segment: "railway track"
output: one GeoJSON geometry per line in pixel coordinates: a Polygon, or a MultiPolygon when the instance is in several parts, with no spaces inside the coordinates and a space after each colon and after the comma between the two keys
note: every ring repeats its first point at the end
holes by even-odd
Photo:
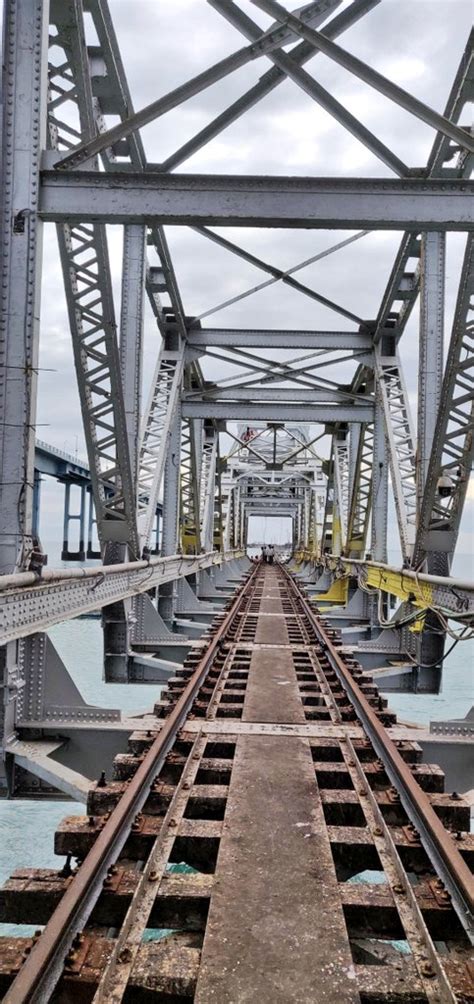
{"type": "Polygon", "coordinates": [[[45,1002],[215,1002],[323,1002],[329,1004],[412,1004],[474,1001],[472,939],[474,836],[469,833],[469,807],[455,794],[444,794],[444,776],[438,767],[422,763],[418,744],[396,738],[396,721],[369,675],[339,650],[337,633],[318,617],[285,567],[255,565],[225,612],[217,616],[203,647],[192,651],[155,706],[149,729],[131,734],[128,753],[116,756],[113,781],[101,778],[90,790],[86,816],[65,818],[55,836],[55,851],[67,859],[62,870],[28,869],[15,872],[0,892],[0,918],[2,922],[39,925],[35,938],[0,938],[0,989],[6,1004],[45,1002]]]}

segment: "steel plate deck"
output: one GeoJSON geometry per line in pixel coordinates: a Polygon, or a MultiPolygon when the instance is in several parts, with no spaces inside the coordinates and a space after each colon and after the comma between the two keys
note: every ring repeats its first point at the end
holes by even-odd
{"type": "MultiPolygon", "coordinates": [[[[290,735],[238,735],[222,836],[195,1000],[196,1004],[234,1004],[255,1001],[275,1002],[320,1000],[332,1004],[351,1004],[359,999],[351,983],[352,960],[323,811],[308,739],[290,735]]],[[[300,726],[305,719],[292,657],[288,648],[279,653],[261,648],[252,655],[243,713],[243,722],[267,722],[300,726]]],[[[255,639],[260,642],[267,637],[287,643],[287,633],[275,570],[267,568],[255,639]],[[280,615],[281,620],[265,616],[269,613],[280,615]]]]}

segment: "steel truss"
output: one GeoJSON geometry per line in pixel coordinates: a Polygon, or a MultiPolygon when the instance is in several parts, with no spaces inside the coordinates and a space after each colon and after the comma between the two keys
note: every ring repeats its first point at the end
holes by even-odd
{"type": "MultiPolygon", "coordinates": [[[[404,563],[448,575],[456,544],[473,457],[472,235],[468,241],[450,346],[443,376],[444,262],[446,231],[472,232],[472,170],[474,143],[463,112],[474,93],[473,37],[468,42],[443,115],[405,92],[339,44],[343,33],[378,6],[382,0],[354,0],[339,13],[337,0],[318,0],[293,13],[274,0],[253,0],[253,6],[275,20],[265,32],[234,0],[208,0],[214,11],[237,29],[239,49],[135,113],[106,0],[87,0],[85,7],[96,37],[90,46],[81,0],[51,0],[48,43],[45,20],[48,5],[34,0],[7,0],[4,140],[2,363],[0,382],[2,489],[0,554],[5,574],[38,560],[39,546],[32,533],[41,237],[43,220],[56,223],[104,571],[92,590],[82,582],[19,586],[13,602],[2,592],[7,648],[2,652],[8,693],[13,693],[25,661],[12,646],[27,633],[33,639],[24,652],[43,646],[41,632],[59,619],[104,606],[105,639],[121,659],[128,659],[134,617],[143,641],[149,598],[132,599],[160,582],[158,609],[170,629],[173,625],[177,577],[211,567],[215,539],[225,549],[245,546],[251,515],[291,516],[295,549],[349,563],[351,577],[369,544],[373,559],[386,561],[389,468],[404,563]],[[170,173],[286,80],[326,111],[392,172],[389,178],[298,178],[170,173]],[[353,305],[337,302],[296,274],[358,241],[368,241],[373,229],[405,231],[375,320],[364,319],[353,305]],[[316,80],[320,53],[436,131],[427,167],[408,165],[316,80]],[[202,241],[264,273],[262,281],[195,315],[184,308],[164,225],[191,226],[202,241]],[[269,60],[257,82],[158,165],[148,162],[139,129],[254,60],[269,60]],[[201,327],[202,320],[278,282],[337,315],[337,330],[201,327]],[[283,269],[214,229],[212,225],[356,230],[307,258],[283,269]],[[398,345],[419,295],[421,308],[417,432],[412,421],[398,345]],[[143,409],[141,401],[145,291],[160,335],[149,399],[143,409]],[[120,334],[118,338],[106,229],[108,223],[124,224],[120,334]],[[159,495],[163,495],[163,565],[146,565],[159,495]],[[203,374],[209,363],[233,367],[233,375],[207,383],[203,374]],[[137,565],[112,580],[105,566],[126,556],[137,565]],[[219,435],[230,421],[227,431],[234,443],[224,458],[219,435]],[[348,363],[356,370],[349,385],[339,374],[348,363]],[[7,622],[14,615],[23,626],[12,633],[7,622]],[[320,459],[313,443],[327,436],[320,459]],[[40,593],[49,611],[41,620],[40,593]]],[[[5,720],[11,733],[16,720],[11,701],[5,720]]],[[[372,605],[371,628],[378,631],[377,609],[372,605]]],[[[427,619],[425,633],[441,629],[427,619]]]]}
{"type": "MultiPolygon", "coordinates": [[[[139,547],[136,523],[135,485],[132,476],[118,346],[105,225],[80,222],[75,225],[69,223],[59,224],[57,230],[63,272],[87,449],[93,487],[99,537],[104,549],[108,541],[129,543],[131,554],[137,556],[139,547]]],[[[50,98],[48,109],[49,143],[57,151],[72,149],[75,140],[88,139],[95,135],[99,109],[94,101],[80,9],[75,3],[54,2],[51,8],[51,23],[56,32],[50,36],[50,62],[49,66],[50,98]],[[75,129],[70,125],[71,114],[76,119],[75,129]]]]}

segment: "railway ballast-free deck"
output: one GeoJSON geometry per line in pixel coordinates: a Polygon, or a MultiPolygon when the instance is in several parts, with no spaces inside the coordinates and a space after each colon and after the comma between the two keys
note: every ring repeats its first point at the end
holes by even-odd
{"type": "Polygon", "coordinates": [[[323,1004],[412,1004],[474,1001],[471,947],[473,835],[469,834],[469,807],[457,794],[445,794],[442,770],[422,761],[417,743],[390,739],[395,719],[369,676],[339,649],[337,635],[313,610],[294,579],[283,566],[257,565],[253,568],[224,613],[218,616],[201,648],[195,648],[171,680],[144,728],[130,735],[128,752],[116,756],[113,780],[101,777],[90,790],[86,816],[66,817],[56,832],[55,851],[67,859],[62,870],[20,869],[0,891],[0,919],[10,923],[32,923],[43,929],[33,938],[3,938],[0,942],[0,986],[6,1004],[52,1000],[59,1002],[194,1002],[201,1004],[316,1002],[323,1004]]]}

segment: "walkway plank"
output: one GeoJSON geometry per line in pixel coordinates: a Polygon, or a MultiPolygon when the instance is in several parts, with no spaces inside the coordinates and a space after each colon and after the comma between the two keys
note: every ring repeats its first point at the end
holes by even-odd
{"type": "Polygon", "coordinates": [[[331,853],[308,741],[297,738],[257,736],[240,736],[238,740],[195,1000],[196,1004],[309,1004],[354,1004],[360,1000],[352,981],[355,977],[331,853]]]}

